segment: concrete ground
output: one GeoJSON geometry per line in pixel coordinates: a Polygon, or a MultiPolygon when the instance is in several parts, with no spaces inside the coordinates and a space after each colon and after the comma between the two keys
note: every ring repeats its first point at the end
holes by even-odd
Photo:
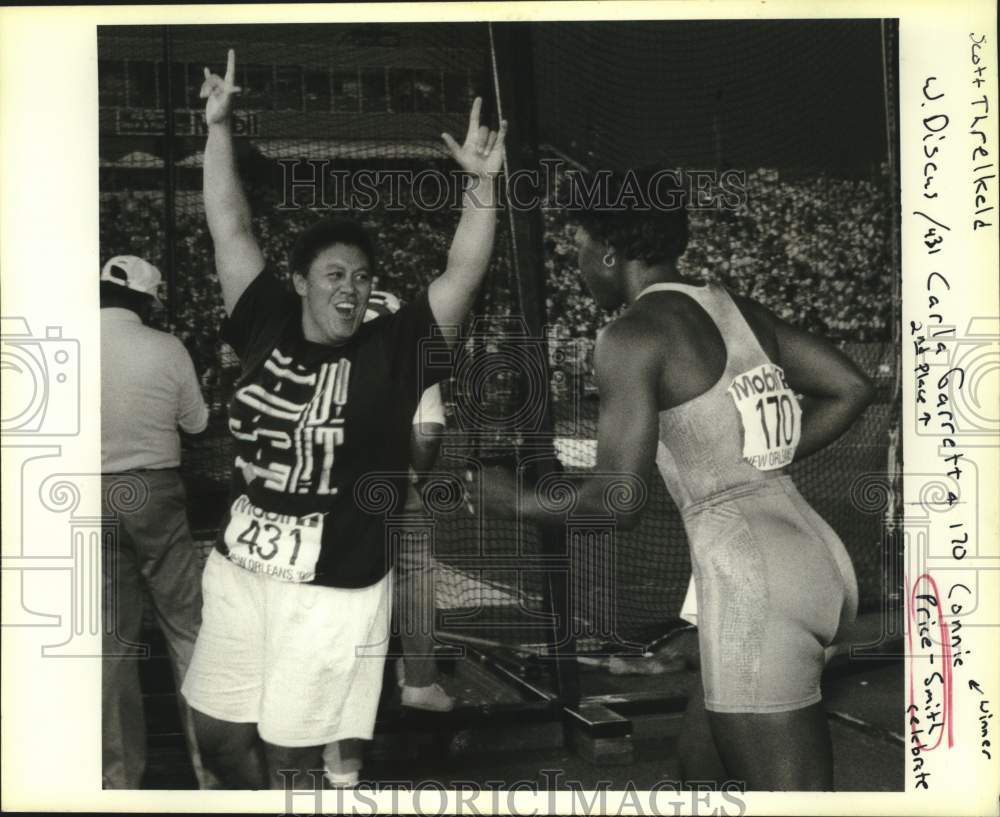
{"type": "MultiPolygon", "coordinates": [[[[460,703],[457,711],[443,716],[401,709],[389,674],[376,739],[368,746],[364,778],[374,782],[401,781],[432,781],[447,786],[458,781],[474,781],[486,787],[489,781],[530,781],[542,788],[593,789],[598,787],[648,789],[660,782],[678,779],[676,740],[680,712],[632,711],[632,758],[626,765],[593,764],[568,746],[563,727],[547,707],[496,679],[495,675],[473,660],[463,659],[442,676],[442,682],[460,703]]],[[[839,791],[902,791],[904,784],[904,743],[902,737],[904,678],[902,659],[859,659],[842,655],[831,662],[824,680],[824,703],[830,715],[835,767],[835,788],[839,791]]],[[[142,670],[150,741],[144,789],[193,789],[195,781],[177,730],[176,700],[163,655],[151,659],[142,670]]],[[[690,670],[645,676],[613,676],[598,668],[584,667],[580,674],[582,694],[627,697],[634,694],[666,698],[677,711],[697,674],[690,670]]]]}

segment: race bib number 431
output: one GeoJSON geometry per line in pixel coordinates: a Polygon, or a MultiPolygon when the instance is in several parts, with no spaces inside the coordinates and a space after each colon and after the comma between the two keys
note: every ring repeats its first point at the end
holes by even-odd
{"type": "Polygon", "coordinates": [[[743,459],[759,470],[772,470],[784,467],[791,463],[801,435],[801,408],[793,391],[788,387],[783,371],[779,366],[769,363],[738,375],[727,389],[739,412],[743,428],[743,459]]]}
{"type": "Polygon", "coordinates": [[[252,503],[246,495],[242,495],[232,504],[230,520],[224,534],[224,541],[229,551],[229,559],[243,568],[269,575],[280,580],[292,582],[310,582],[315,576],[316,564],[320,554],[324,514],[316,513],[304,516],[292,516],[265,511],[252,503]]]}

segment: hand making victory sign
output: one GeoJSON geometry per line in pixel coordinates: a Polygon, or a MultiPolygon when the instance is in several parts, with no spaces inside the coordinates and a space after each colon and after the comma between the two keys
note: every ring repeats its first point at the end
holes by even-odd
{"type": "Polygon", "coordinates": [[[205,113],[207,125],[221,124],[227,121],[231,115],[232,100],[233,94],[240,93],[242,89],[234,84],[235,76],[235,51],[229,48],[227,56],[227,63],[224,79],[210,72],[209,68],[205,67],[204,72],[205,79],[201,87],[199,97],[207,100],[205,113]]]}

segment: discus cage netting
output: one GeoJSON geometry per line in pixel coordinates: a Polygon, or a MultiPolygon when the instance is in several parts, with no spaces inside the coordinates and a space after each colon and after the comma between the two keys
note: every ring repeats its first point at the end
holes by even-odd
{"type": "MultiPolygon", "coordinates": [[[[106,27],[99,29],[100,255],[137,254],[163,269],[169,291],[158,323],[178,335],[192,354],[212,416],[209,433],[185,445],[183,469],[188,480],[193,524],[206,547],[222,509],[233,454],[225,416],[239,364],[219,335],[223,309],[201,198],[204,102],[197,97],[206,65],[221,73],[227,48],[236,49],[239,98],[235,122],[240,173],[253,209],[255,234],[272,268],[287,277],[286,255],[297,234],[321,216],[339,214],[336,185],[288,187],[329,167],[346,173],[381,172],[375,206],[347,210],[371,231],[377,246],[378,287],[408,300],[443,269],[459,212],[449,206],[423,207],[433,190],[414,191],[396,171],[451,170],[440,133],[464,134],[470,100],[481,94],[495,127],[497,107],[537,120],[508,147],[521,167],[546,159],[559,162],[559,172],[655,164],[745,171],[745,201],[737,208],[694,211],[683,269],[759,299],[784,318],[835,338],[878,385],[878,400],[839,442],[791,468],[801,491],[842,537],[855,563],[863,609],[874,609],[896,593],[896,544],[888,533],[900,406],[897,364],[898,270],[895,199],[891,163],[846,172],[836,148],[803,150],[780,128],[767,129],[766,119],[790,115],[770,94],[777,56],[754,45],[778,40],[786,63],[808,67],[823,82],[849,82],[856,67],[811,56],[820,38],[841,48],[883,36],[877,21],[728,22],[530,24],[530,35],[497,41],[489,24],[106,27]],[[683,99],[650,76],[672,76],[701,92],[683,99]],[[663,127],[650,110],[683,111],[657,139],[648,130],[663,127]],[[535,98],[511,100],[511,87],[523,93],[526,76],[535,98]]],[[[586,295],[576,267],[572,218],[557,208],[502,214],[493,259],[477,309],[477,331],[462,351],[475,374],[444,384],[449,426],[440,467],[458,474],[473,460],[549,458],[549,467],[578,473],[594,466],[598,398],[592,376],[593,337],[607,319],[586,295]]],[[[578,534],[562,554],[529,526],[471,517],[459,509],[435,520],[435,597],[441,630],[482,643],[543,652],[553,633],[552,613],[566,614],[581,651],[649,643],[674,629],[690,572],[687,544],[678,513],[656,479],[641,527],[610,539],[578,534]],[[545,579],[561,565],[569,568],[569,593],[553,597],[545,579]]],[[[895,105],[869,112],[889,149],[895,136],[884,121],[895,105]]]]}

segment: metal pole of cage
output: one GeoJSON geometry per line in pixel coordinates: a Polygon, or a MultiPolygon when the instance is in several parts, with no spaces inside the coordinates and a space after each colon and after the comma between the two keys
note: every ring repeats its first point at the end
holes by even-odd
{"type": "MultiPolygon", "coordinates": [[[[895,363],[892,398],[893,407],[901,407],[901,310],[902,304],[900,250],[900,192],[896,143],[898,133],[897,98],[895,75],[898,26],[892,21],[881,20],[881,38],[886,144],[891,221],[890,226],[890,255],[892,267],[892,343],[895,363]]],[[[885,525],[890,552],[883,554],[884,562],[883,607],[887,622],[892,620],[890,609],[899,605],[903,563],[903,537],[899,524],[902,514],[902,438],[901,417],[890,424],[887,452],[887,468],[891,499],[886,510],[885,525]]]]}
{"type": "Polygon", "coordinates": [[[172,32],[169,25],[162,28],[164,84],[164,118],[165,122],[163,151],[164,157],[164,248],[163,261],[167,290],[167,321],[172,330],[175,326],[177,314],[177,275],[175,259],[176,231],[175,201],[176,197],[176,168],[175,157],[176,147],[174,90],[172,74],[173,54],[172,32]]]}
{"type": "MultiPolygon", "coordinates": [[[[498,24],[488,23],[491,63],[498,114],[508,120],[506,167],[508,176],[522,169],[539,170],[535,108],[536,100],[532,60],[531,30],[527,23],[498,24]]],[[[544,556],[556,560],[565,556],[567,571],[546,570],[543,585],[544,603],[552,620],[550,658],[551,680],[564,704],[575,704],[579,699],[579,681],[572,627],[567,549],[563,532],[543,527],[538,533],[544,556]]],[[[545,329],[546,313],[544,249],[544,226],[541,212],[538,206],[519,213],[506,201],[519,302],[530,336],[537,341],[547,344],[545,329]]],[[[547,450],[531,459],[527,475],[534,483],[549,474],[562,470],[554,449],[554,426],[550,404],[550,381],[547,345],[541,358],[545,389],[545,404],[535,438],[547,450]]]]}

